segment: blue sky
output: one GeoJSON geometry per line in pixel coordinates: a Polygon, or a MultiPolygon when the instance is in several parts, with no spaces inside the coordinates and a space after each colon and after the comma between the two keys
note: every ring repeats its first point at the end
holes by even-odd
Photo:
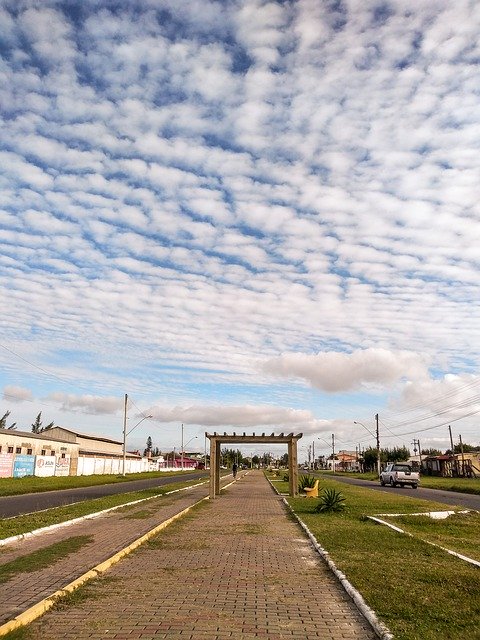
{"type": "Polygon", "coordinates": [[[27,430],[40,409],[45,421],[121,439],[123,396],[129,394],[129,426],[152,414],[131,436],[131,446],[142,446],[149,434],[159,448],[179,447],[182,422],[189,439],[209,431],[304,432],[303,447],[314,441],[321,449],[335,432],[340,449],[373,444],[370,434],[356,420],[373,430],[375,413],[380,413],[382,446],[408,445],[418,437],[424,446],[449,447],[448,425],[467,442],[480,443],[480,309],[479,50],[480,5],[472,0],[295,2],[139,0],[135,2],[0,0],[0,165],[1,385],[3,410],[27,430]]]}

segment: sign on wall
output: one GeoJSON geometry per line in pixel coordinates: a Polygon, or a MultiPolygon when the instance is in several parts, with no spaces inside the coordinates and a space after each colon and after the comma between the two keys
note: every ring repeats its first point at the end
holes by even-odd
{"type": "Polygon", "coordinates": [[[31,455],[16,455],[14,460],[13,469],[13,477],[19,478],[22,477],[34,475],[35,465],[35,456],[31,455]]]}
{"type": "Polygon", "coordinates": [[[0,453],[0,477],[12,477],[13,462],[14,458],[14,454],[4,453],[0,453]]]}
{"type": "Polygon", "coordinates": [[[56,455],[55,476],[68,476],[70,472],[70,455],[65,453],[65,457],[57,456],[56,455]]]}
{"type": "Polygon", "coordinates": [[[49,456],[36,456],[35,467],[35,476],[43,477],[47,477],[55,475],[55,469],[56,463],[55,456],[49,456]]]}

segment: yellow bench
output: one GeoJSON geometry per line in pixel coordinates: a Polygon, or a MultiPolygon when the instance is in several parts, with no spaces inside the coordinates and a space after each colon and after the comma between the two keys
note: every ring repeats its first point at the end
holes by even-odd
{"type": "Polygon", "coordinates": [[[306,497],[314,498],[318,497],[318,492],[319,480],[317,479],[313,487],[305,487],[304,490],[306,494],[306,497]]]}

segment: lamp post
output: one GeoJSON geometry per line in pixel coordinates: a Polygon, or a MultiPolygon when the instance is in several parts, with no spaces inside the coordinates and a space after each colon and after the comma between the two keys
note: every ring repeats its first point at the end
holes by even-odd
{"type": "Polygon", "coordinates": [[[354,421],[354,424],[358,424],[365,428],[369,433],[372,437],[376,438],[376,455],[377,459],[376,461],[377,471],[378,477],[380,477],[381,469],[380,451],[379,430],[379,419],[378,412],[375,416],[376,424],[376,435],[373,434],[368,427],[367,427],[362,423],[358,421],[354,421]]]}
{"type": "MultiPolygon", "coordinates": [[[[336,435],[332,434],[332,442],[331,444],[324,439],[320,437],[317,437],[318,440],[321,440],[326,443],[330,448],[331,445],[332,449],[332,471],[334,475],[335,473],[335,436],[336,435]]],[[[328,469],[328,465],[327,463],[327,467],[328,469]]]]}
{"type": "MultiPolygon", "coordinates": [[[[123,436],[123,462],[122,475],[125,476],[126,474],[125,470],[126,464],[126,439],[129,434],[140,424],[145,420],[154,417],[151,415],[145,416],[127,432],[126,427],[126,410],[125,413],[124,425],[123,436]]],[[[125,406],[126,408],[127,397],[125,395],[126,400],[125,401],[125,406]]]]}
{"type": "Polygon", "coordinates": [[[197,438],[197,436],[192,437],[184,446],[183,439],[183,423],[182,425],[182,442],[181,461],[181,469],[184,470],[184,447],[185,447],[193,440],[197,438]]]}

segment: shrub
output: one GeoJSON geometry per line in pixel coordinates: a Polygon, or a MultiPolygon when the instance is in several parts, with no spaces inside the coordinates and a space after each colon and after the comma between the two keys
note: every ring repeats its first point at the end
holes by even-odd
{"type": "Polygon", "coordinates": [[[320,498],[320,502],[314,511],[321,513],[328,512],[337,512],[342,511],[345,507],[345,497],[339,491],[335,489],[328,488],[324,489],[320,498]]]}
{"type": "Polygon", "coordinates": [[[288,472],[283,475],[283,481],[288,482],[289,482],[289,474],[288,472]]]}
{"type": "Polygon", "coordinates": [[[315,485],[316,479],[313,475],[300,475],[299,478],[298,482],[299,490],[304,490],[306,487],[311,488],[315,485]]]}

